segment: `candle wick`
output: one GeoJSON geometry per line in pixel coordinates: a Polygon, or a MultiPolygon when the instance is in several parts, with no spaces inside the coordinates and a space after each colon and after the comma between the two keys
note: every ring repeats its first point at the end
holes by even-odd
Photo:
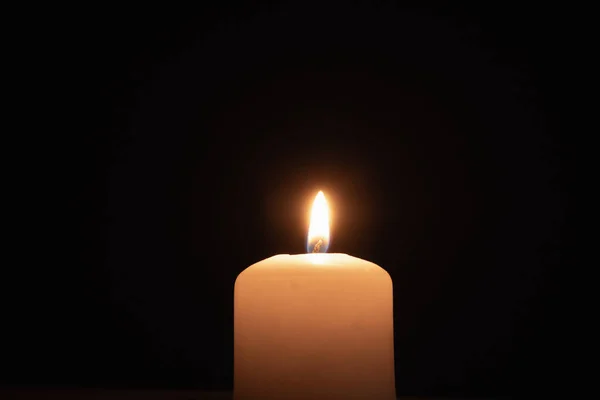
{"type": "Polygon", "coordinates": [[[322,238],[321,240],[320,238],[317,243],[315,245],[313,249],[313,253],[318,253],[323,242],[322,238]]]}

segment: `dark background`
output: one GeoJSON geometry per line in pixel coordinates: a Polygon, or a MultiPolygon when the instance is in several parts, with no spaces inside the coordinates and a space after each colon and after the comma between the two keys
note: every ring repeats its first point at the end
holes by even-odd
{"type": "Polygon", "coordinates": [[[398,394],[445,395],[494,395],[554,391],[561,383],[559,286],[556,272],[565,264],[564,222],[567,214],[563,146],[554,99],[562,84],[553,61],[560,57],[565,17],[547,8],[517,7],[403,9],[390,5],[355,6],[289,5],[272,6],[230,4],[177,15],[159,11],[151,16],[114,10],[85,11],[74,18],[49,19],[49,24],[30,33],[37,42],[34,69],[43,79],[30,95],[37,103],[39,128],[26,135],[26,153],[15,169],[31,178],[22,185],[23,225],[13,234],[26,240],[4,289],[0,383],[7,387],[232,388],[233,282],[242,269],[273,254],[305,252],[309,207],[318,190],[323,190],[333,210],[331,252],[346,253],[378,263],[390,273],[394,282],[396,381],[398,394]]]}

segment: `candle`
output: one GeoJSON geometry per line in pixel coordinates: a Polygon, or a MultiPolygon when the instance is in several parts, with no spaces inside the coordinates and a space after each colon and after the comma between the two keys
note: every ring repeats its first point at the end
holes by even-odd
{"type": "Polygon", "coordinates": [[[274,399],[345,399],[395,400],[392,282],[387,272],[375,264],[346,254],[324,254],[329,244],[329,215],[324,195],[320,191],[313,205],[307,247],[313,253],[297,255],[277,255],[252,265],[240,273],[235,283],[234,296],[234,396],[235,400],[274,399]]]}

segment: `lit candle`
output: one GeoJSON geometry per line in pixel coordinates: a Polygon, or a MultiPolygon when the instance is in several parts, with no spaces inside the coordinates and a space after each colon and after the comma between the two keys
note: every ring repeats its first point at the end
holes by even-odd
{"type": "Polygon", "coordinates": [[[327,204],[323,193],[319,192],[313,205],[308,238],[309,254],[293,255],[277,255],[252,265],[240,273],[235,283],[234,304],[234,396],[235,400],[308,399],[353,399],[390,400],[395,398],[392,281],[387,272],[375,264],[346,254],[324,254],[329,244],[329,220],[327,204]]]}

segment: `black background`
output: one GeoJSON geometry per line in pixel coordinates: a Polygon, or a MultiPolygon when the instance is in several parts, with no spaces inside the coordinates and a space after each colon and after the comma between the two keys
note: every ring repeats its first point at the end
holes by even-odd
{"type": "Polygon", "coordinates": [[[402,9],[394,5],[332,6],[291,4],[274,6],[240,5],[207,6],[195,13],[141,15],[114,10],[91,11],[53,22],[32,34],[37,43],[36,65],[29,65],[44,81],[30,95],[37,101],[39,128],[29,133],[25,156],[14,168],[30,178],[23,186],[24,223],[16,234],[26,242],[6,283],[0,383],[10,386],[35,386],[226,389],[232,387],[233,281],[244,268],[273,254],[305,252],[309,207],[318,190],[323,190],[333,210],[331,252],[346,253],[378,263],[394,280],[396,382],[398,394],[491,395],[552,391],[561,383],[557,341],[560,314],[555,305],[559,290],[556,273],[565,263],[563,226],[566,216],[563,139],[558,131],[553,95],[561,88],[552,61],[561,54],[559,13],[527,7],[402,9]]]}

